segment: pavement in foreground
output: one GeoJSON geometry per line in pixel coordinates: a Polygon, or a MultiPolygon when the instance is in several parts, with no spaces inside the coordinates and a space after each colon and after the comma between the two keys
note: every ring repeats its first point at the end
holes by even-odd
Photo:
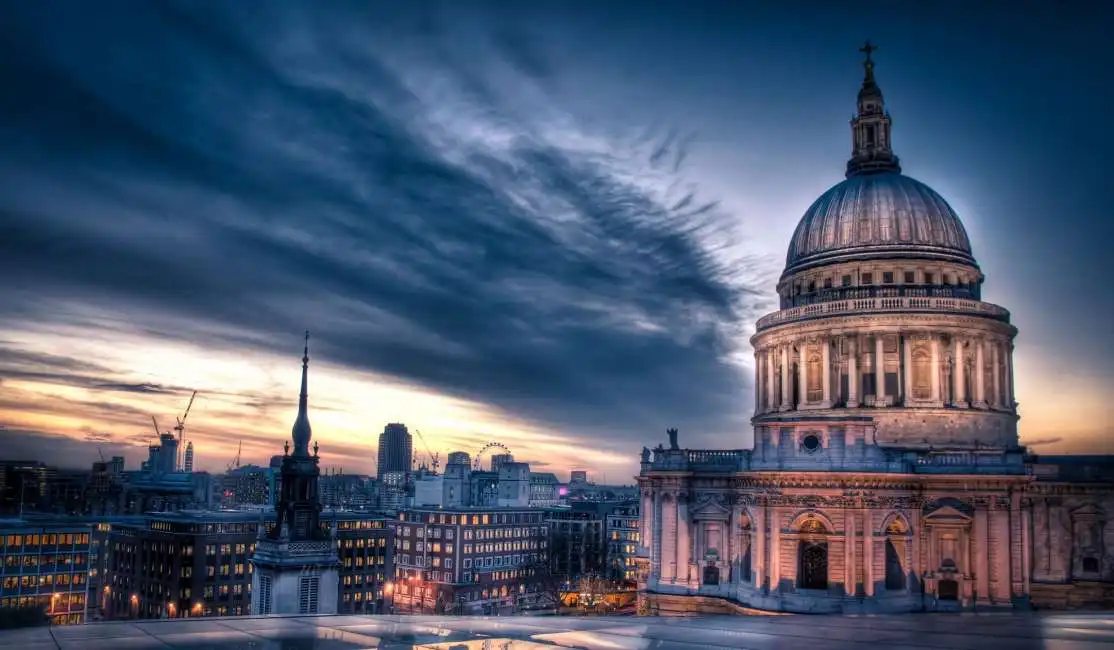
{"type": "Polygon", "coordinates": [[[348,616],[244,617],[101,623],[87,625],[0,631],[0,647],[16,650],[140,650],[174,648],[185,650],[322,650],[391,649],[438,650],[555,650],[559,648],[622,650],[729,648],[748,650],[845,650],[871,648],[877,650],[947,649],[952,650],[1114,650],[1114,614],[1110,613],[1016,613],[849,616],[777,616],[665,618],[649,617],[545,617],[348,616]]]}

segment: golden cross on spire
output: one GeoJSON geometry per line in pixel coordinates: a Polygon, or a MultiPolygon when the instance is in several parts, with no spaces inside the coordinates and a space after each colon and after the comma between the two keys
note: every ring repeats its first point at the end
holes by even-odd
{"type": "Polygon", "coordinates": [[[865,54],[866,58],[865,63],[869,64],[873,62],[871,57],[872,53],[878,49],[877,47],[870,43],[869,39],[863,47],[858,50],[865,54]]]}

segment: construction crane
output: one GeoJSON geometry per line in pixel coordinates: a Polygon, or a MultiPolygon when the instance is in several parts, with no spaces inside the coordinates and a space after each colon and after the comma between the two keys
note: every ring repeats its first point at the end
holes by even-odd
{"type": "Polygon", "coordinates": [[[418,436],[431,460],[433,472],[436,474],[439,467],[439,452],[434,454],[419,429],[415,429],[415,432],[418,436]]]}
{"type": "Polygon", "coordinates": [[[242,446],[242,439],[238,444],[237,453],[233,460],[228,464],[227,470],[230,472],[234,469],[238,469],[240,467],[242,446]]]}
{"type": "Polygon", "coordinates": [[[157,423],[157,421],[154,415],[152,415],[152,420],[156,434],[156,440],[160,439],[162,433],[157,423]]]}
{"type": "Polygon", "coordinates": [[[175,469],[182,469],[181,460],[183,449],[183,435],[185,422],[197,394],[197,390],[194,390],[183,415],[177,418],[177,423],[174,429],[177,433],[178,439],[178,444],[177,453],[175,461],[175,469]]]}

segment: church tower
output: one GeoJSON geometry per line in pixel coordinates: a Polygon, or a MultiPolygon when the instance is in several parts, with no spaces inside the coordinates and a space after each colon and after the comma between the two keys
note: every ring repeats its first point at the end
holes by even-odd
{"type": "Polygon", "coordinates": [[[276,506],[276,524],[269,532],[261,528],[253,560],[252,613],[256,615],[275,614],[335,614],[337,610],[339,560],[333,534],[321,527],[318,494],[319,462],[316,442],[311,456],[309,448],[311,429],[308,417],[308,331],[304,353],[298,414],[292,430],[293,453],[290,453],[290,442],[286,442],[281,468],[281,491],[276,506]]]}

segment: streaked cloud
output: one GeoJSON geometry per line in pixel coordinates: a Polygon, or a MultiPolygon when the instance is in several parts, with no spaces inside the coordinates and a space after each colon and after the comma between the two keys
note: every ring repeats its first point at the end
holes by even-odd
{"type": "Polygon", "coordinates": [[[386,17],[349,5],[308,12],[300,3],[267,8],[170,2],[110,9],[69,24],[56,21],[49,2],[15,9],[0,48],[12,89],[26,101],[2,108],[0,172],[12,181],[0,198],[0,273],[14,281],[0,289],[0,323],[13,334],[0,370],[13,396],[3,406],[12,427],[91,442],[143,439],[153,410],[169,425],[194,388],[205,396],[190,420],[211,458],[230,456],[234,439],[259,456],[277,451],[289,425],[302,329],[312,329],[314,429],[330,444],[343,447],[347,462],[369,471],[373,436],[392,418],[425,428],[443,449],[497,437],[537,460],[629,468],[638,445],[668,424],[695,428],[707,436],[745,428],[746,375],[732,357],[747,326],[765,308],[747,259],[739,258],[731,219],[685,175],[686,138],[639,127],[604,129],[581,120],[551,92],[562,74],[523,32],[472,22],[459,30],[450,9],[386,17]],[[569,447],[588,443],[599,453],[587,460],[569,447]]]}

